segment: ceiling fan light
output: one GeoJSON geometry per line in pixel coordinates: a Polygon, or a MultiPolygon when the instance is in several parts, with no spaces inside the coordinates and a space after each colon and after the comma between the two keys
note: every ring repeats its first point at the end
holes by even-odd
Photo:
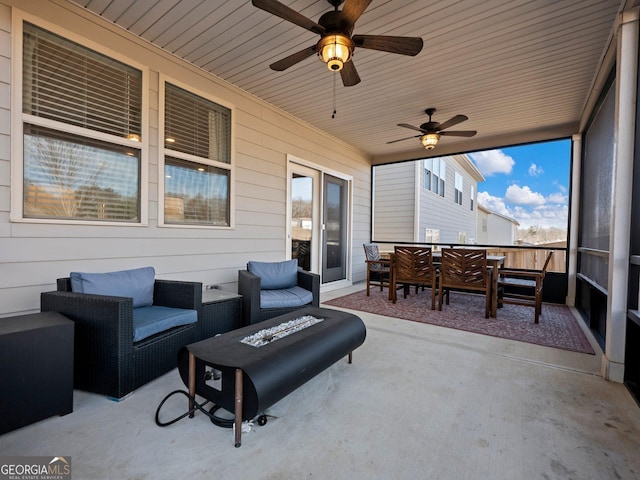
{"type": "Polygon", "coordinates": [[[317,49],[318,55],[323,62],[327,64],[330,71],[338,71],[342,70],[344,63],[350,61],[354,47],[353,41],[347,36],[340,34],[332,34],[324,37],[318,42],[317,49]]]}
{"type": "Polygon", "coordinates": [[[439,140],[440,136],[438,133],[429,133],[420,137],[420,140],[425,149],[429,150],[434,149],[439,140]]]}

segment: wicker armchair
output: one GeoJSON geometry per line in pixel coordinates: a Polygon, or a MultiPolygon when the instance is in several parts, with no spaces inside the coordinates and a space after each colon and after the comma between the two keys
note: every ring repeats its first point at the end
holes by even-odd
{"type": "MultiPolygon", "coordinates": [[[[184,346],[199,340],[199,323],[175,327],[134,343],[133,338],[133,298],[79,293],[72,292],[70,278],[57,279],[57,291],[41,293],[41,311],[57,311],[75,322],[74,388],[102,394],[119,399],[141,386],[176,367],[178,351],[184,346]]],[[[202,283],[161,280],[156,279],[154,284],[153,305],[197,310],[201,319],[202,283]]]]}
{"type": "Polygon", "coordinates": [[[259,322],[309,306],[319,307],[320,297],[320,276],[317,274],[300,269],[297,269],[297,286],[312,293],[312,301],[304,305],[292,306],[282,306],[267,308],[261,306],[261,277],[249,271],[249,265],[247,270],[238,270],[238,292],[242,297],[242,307],[243,325],[250,325],[259,322]]]}

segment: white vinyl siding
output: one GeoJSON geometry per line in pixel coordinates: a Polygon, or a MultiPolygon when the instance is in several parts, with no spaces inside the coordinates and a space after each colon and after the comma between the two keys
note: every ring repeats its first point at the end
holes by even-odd
{"type": "Polygon", "coordinates": [[[337,139],[310,127],[291,115],[154,47],[110,23],[99,19],[74,3],[31,0],[20,5],[21,11],[0,5],[0,168],[0,238],[5,265],[10,274],[0,276],[0,317],[39,311],[40,292],[54,290],[56,278],[68,276],[71,271],[105,272],[153,265],[158,278],[197,281],[207,284],[219,284],[225,291],[236,292],[238,270],[244,268],[249,260],[278,261],[285,259],[290,245],[286,240],[286,214],[287,154],[353,178],[351,249],[351,277],[354,282],[362,281],[366,275],[362,244],[370,239],[371,177],[370,160],[364,153],[337,139]],[[11,83],[12,60],[16,60],[12,35],[15,26],[25,19],[92,49],[102,48],[114,58],[130,58],[147,71],[148,83],[143,89],[143,102],[148,99],[147,108],[141,113],[148,118],[148,127],[142,129],[143,140],[148,142],[148,164],[143,163],[141,187],[148,190],[148,199],[142,198],[141,206],[148,211],[148,224],[89,225],[13,222],[9,220],[11,173],[11,124],[20,121],[19,111],[6,104],[9,91],[20,87],[11,83]],[[234,105],[235,178],[230,187],[235,193],[235,229],[192,228],[182,227],[158,228],[160,188],[160,154],[163,146],[158,144],[160,128],[160,83],[163,74],[194,91],[210,93],[225,104],[234,105]],[[101,45],[94,44],[93,39],[99,39],[101,45]]]}
{"type": "MultiPolygon", "coordinates": [[[[439,229],[440,243],[458,243],[460,238],[464,238],[467,243],[475,242],[476,236],[476,220],[475,213],[465,208],[459,208],[455,201],[455,188],[445,188],[444,197],[422,190],[420,202],[419,221],[420,228],[423,232],[427,229],[439,229]]],[[[455,174],[460,175],[462,182],[462,192],[468,185],[475,184],[475,181],[462,166],[462,160],[456,156],[439,157],[440,162],[446,165],[445,171],[444,184],[455,185],[455,174]]]]}
{"type": "Polygon", "coordinates": [[[455,201],[455,189],[445,186],[455,184],[455,175],[459,176],[458,185],[462,191],[471,185],[475,185],[476,181],[463,165],[467,160],[465,156],[452,156],[382,165],[374,167],[374,184],[373,239],[377,241],[402,242],[429,242],[426,231],[437,231],[440,242],[459,243],[461,238],[467,243],[476,242],[476,213],[464,208],[459,208],[455,201]],[[426,187],[437,185],[437,193],[426,187]]]}
{"type": "Polygon", "coordinates": [[[382,241],[388,240],[410,242],[414,241],[415,197],[414,168],[414,162],[400,163],[375,167],[374,184],[374,217],[373,240],[382,241]]]}

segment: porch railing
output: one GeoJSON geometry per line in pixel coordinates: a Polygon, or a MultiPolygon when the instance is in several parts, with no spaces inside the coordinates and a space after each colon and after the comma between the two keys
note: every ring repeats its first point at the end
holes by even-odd
{"type": "Polygon", "coordinates": [[[375,240],[373,241],[379,245],[381,250],[386,251],[392,251],[395,245],[419,245],[430,246],[436,251],[442,248],[458,247],[465,248],[481,248],[486,249],[489,255],[497,255],[506,256],[504,264],[507,268],[517,269],[526,269],[541,270],[543,266],[549,251],[555,252],[547,268],[547,272],[566,273],[567,257],[567,247],[533,246],[507,246],[470,244],[450,243],[433,243],[379,241],[375,240]]]}

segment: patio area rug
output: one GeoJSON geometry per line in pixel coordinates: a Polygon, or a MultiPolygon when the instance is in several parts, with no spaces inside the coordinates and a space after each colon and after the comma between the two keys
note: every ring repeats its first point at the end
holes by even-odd
{"type": "Polygon", "coordinates": [[[484,297],[478,295],[455,292],[451,293],[450,305],[443,305],[442,311],[432,311],[430,307],[430,290],[421,291],[416,295],[414,290],[405,300],[399,291],[397,303],[393,304],[388,298],[387,290],[372,289],[371,296],[367,297],[364,290],[322,303],[329,305],[450,328],[583,353],[591,354],[595,353],[569,308],[563,305],[544,304],[539,324],[534,324],[534,313],[532,307],[513,305],[506,305],[498,311],[497,318],[485,319],[484,314],[484,297]]]}

